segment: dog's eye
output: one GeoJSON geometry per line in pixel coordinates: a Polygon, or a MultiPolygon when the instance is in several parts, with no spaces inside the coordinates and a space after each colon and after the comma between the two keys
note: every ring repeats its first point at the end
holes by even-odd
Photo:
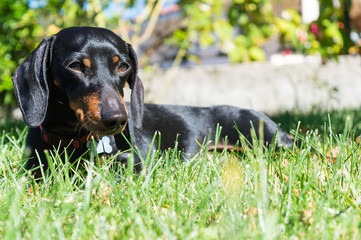
{"type": "Polygon", "coordinates": [[[82,66],[80,62],[74,62],[72,63],[67,67],[75,71],[82,71],[82,66]]]}
{"type": "Polygon", "coordinates": [[[129,65],[127,63],[123,62],[122,64],[121,62],[118,68],[118,72],[120,73],[123,73],[127,71],[129,69],[129,65]]]}

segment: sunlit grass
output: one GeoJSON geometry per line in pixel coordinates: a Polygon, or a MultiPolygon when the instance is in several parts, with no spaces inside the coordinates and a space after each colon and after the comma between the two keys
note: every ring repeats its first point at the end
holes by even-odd
{"type": "MultiPolygon", "coordinates": [[[[7,126],[0,139],[0,239],[63,239],[130,239],[158,239],[240,239],[258,238],[277,239],[360,239],[361,211],[360,144],[357,137],[358,123],[358,115],[344,112],[333,113],[322,122],[311,122],[317,117],[303,118],[309,121],[300,123],[308,126],[308,132],[296,134],[301,141],[301,149],[286,149],[278,151],[262,148],[262,140],[255,141],[252,149],[245,147],[242,153],[206,153],[207,146],[190,161],[182,162],[179,152],[174,150],[149,154],[146,168],[139,174],[134,174],[133,171],[117,164],[113,158],[106,159],[105,164],[100,165],[95,161],[83,160],[73,165],[66,161],[62,163],[57,154],[49,154],[52,164],[48,175],[40,182],[35,182],[21,169],[24,162],[22,158],[27,130],[17,126],[11,127],[7,126]]],[[[297,128],[297,123],[291,127],[294,136],[297,128]]]]}

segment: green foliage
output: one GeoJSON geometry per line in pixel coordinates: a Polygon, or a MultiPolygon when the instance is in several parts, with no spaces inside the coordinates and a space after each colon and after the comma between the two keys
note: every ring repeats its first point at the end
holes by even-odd
{"type": "Polygon", "coordinates": [[[337,58],[338,55],[348,53],[349,49],[355,44],[350,41],[350,23],[345,13],[349,11],[351,5],[349,0],[340,1],[340,6],[335,6],[334,1],[326,0],[320,1],[320,16],[316,22],[309,24],[304,24],[299,13],[293,10],[287,9],[283,12],[281,17],[276,16],[273,12],[270,0],[234,0],[226,2],[215,0],[202,1],[181,1],[184,5],[183,9],[187,18],[184,29],[177,31],[170,42],[178,43],[181,48],[186,48],[191,49],[195,44],[199,44],[204,47],[215,44],[220,48],[222,52],[226,53],[232,62],[257,61],[263,61],[266,57],[262,46],[273,36],[279,36],[280,41],[284,48],[298,52],[308,54],[313,54],[318,53],[324,58],[337,58]],[[226,17],[223,13],[222,10],[226,9],[226,17]],[[183,36],[189,36],[186,38],[179,38],[183,36]]]}
{"type": "Polygon", "coordinates": [[[108,1],[82,1],[68,0],[56,1],[52,0],[46,1],[45,5],[31,10],[27,0],[5,0],[0,2],[0,10],[1,14],[0,19],[2,26],[0,32],[0,110],[7,110],[3,107],[9,108],[15,104],[15,100],[13,96],[11,79],[17,67],[30,53],[45,36],[53,34],[65,27],[82,25],[105,26],[104,21],[105,17],[102,11],[108,1]]]}
{"type": "Polygon", "coordinates": [[[280,41],[282,45],[283,45],[287,48],[292,47],[298,51],[303,51],[304,49],[304,40],[303,38],[301,42],[297,36],[303,34],[303,35],[308,34],[307,31],[307,27],[301,24],[302,17],[296,12],[292,10],[288,10],[283,12],[283,17],[276,20],[276,25],[280,34],[280,41]],[[291,46],[286,46],[289,45],[291,46]]]}
{"type": "Polygon", "coordinates": [[[34,10],[29,9],[27,0],[19,0],[15,1],[11,0],[4,0],[0,2],[0,22],[2,27],[0,29],[0,105],[0,111],[3,104],[14,104],[14,99],[12,96],[12,83],[11,78],[16,69],[19,64],[29,53],[36,45],[43,33],[42,28],[36,24],[36,14],[34,10]]]}
{"type": "Polygon", "coordinates": [[[300,53],[312,54],[319,53],[324,58],[336,58],[339,54],[344,53],[345,49],[348,49],[345,46],[344,38],[339,27],[340,22],[327,19],[322,19],[323,15],[322,14],[318,21],[308,24],[302,24],[300,15],[296,12],[292,10],[288,10],[283,13],[283,17],[276,20],[276,25],[280,34],[280,41],[283,46],[288,49],[293,49],[300,53]]]}
{"type": "MultiPolygon", "coordinates": [[[[183,0],[179,2],[184,14],[184,27],[175,31],[173,36],[166,42],[178,45],[184,51],[199,45],[203,47],[216,44],[222,52],[227,54],[231,62],[258,61],[264,61],[266,57],[263,46],[270,38],[277,35],[285,48],[308,54],[320,53],[323,58],[336,57],[347,52],[353,46],[350,40],[350,28],[346,13],[350,6],[350,0],[341,0],[339,6],[334,5],[334,1],[326,0],[320,1],[320,18],[312,24],[302,24],[300,15],[296,12],[291,10],[285,11],[282,17],[277,17],[273,12],[270,0],[233,0],[229,1],[215,0],[199,0],[195,1],[183,0]]],[[[12,89],[11,78],[16,68],[44,37],[57,33],[62,28],[73,26],[97,26],[110,28],[122,36],[124,40],[132,43],[135,48],[149,39],[157,22],[163,2],[155,0],[146,1],[145,13],[133,21],[123,21],[119,12],[112,18],[107,18],[103,12],[112,0],[52,0],[40,1],[38,8],[30,9],[27,0],[2,0],[0,4],[0,22],[2,26],[0,33],[0,110],[6,106],[10,107],[15,104],[12,89]]],[[[125,5],[129,7],[134,6],[135,0],[124,0],[125,5]]],[[[191,59],[200,60],[195,56],[187,56],[191,59]]]]}
{"type": "Polygon", "coordinates": [[[272,26],[274,18],[270,2],[266,0],[257,1],[251,0],[239,1],[231,1],[231,5],[228,9],[227,18],[224,18],[223,13],[224,9],[227,9],[224,1],[216,0],[212,1],[203,1],[183,2],[184,6],[183,9],[187,17],[185,25],[187,28],[177,31],[169,42],[178,44],[182,48],[192,48],[194,44],[200,44],[201,47],[217,44],[223,53],[227,53],[232,62],[253,61],[261,61],[265,60],[265,55],[262,46],[272,34],[272,26]],[[185,38],[182,36],[188,36],[185,38]]]}
{"type": "Polygon", "coordinates": [[[47,0],[45,5],[37,10],[41,16],[45,19],[47,19],[46,24],[49,25],[54,24],[60,29],[73,26],[93,26],[106,27],[106,18],[103,11],[108,5],[109,1],[93,0],[92,1],[86,0],[60,0],[62,1],[54,0],[47,0]]]}
{"type": "Polygon", "coordinates": [[[265,55],[262,49],[262,47],[271,36],[273,32],[272,27],[273,29],[274,16],[271,5],[271,2],[267,0],[236,0],[238,1],[233,1],[228,11],[228,17],[229,21],[233,28],[237,29],[241,33],[237,36],[245,36],[245,44],[235,41],[236,48],[246,48],[242,51],[247,50],[246,56],[241,58],[231,58],[231,60],[235,62],[246,61],[265,61],[265,55]]]}
{"type": "MultiPolygon", "coordinates": [[[[109,1],[97,0],[53,0],[41,1],[37,7],[33,9],[29,7],[29,1],[25,0],[4,0],[0,2],[0,22],[2,26],[0,29],[0,111],[4,111],[6,115],[15,104],[15,100],[13,92],[13,88],[11,79],[17,67],[31,52],[44,37],[55,34],[63,28],[74,26],[91,26],[108,27],[113,26],[115,29],[118,25],[118,21],[114,24],[114,19],[108,19],[105,17],[104,10],[108,5],[109,1]]],[[[126,1],[128,5],[134,1],[126,1]]]]}

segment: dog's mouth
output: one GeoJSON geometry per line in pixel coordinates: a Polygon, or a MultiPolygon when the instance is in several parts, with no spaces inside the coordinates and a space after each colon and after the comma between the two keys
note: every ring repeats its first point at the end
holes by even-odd
{"type": "Polygon", "coordinates": [[[126,124],[124,125],[118,127],[118,128],[110,130],[102,130],[104,129],[98,130],[93,131],[95,130],[91,131],[93,132],[97,132],[95,133],[99,136],[105,136],[114,135],[122,133],[125,129],[126,128],[126,124]]]}
{"type": "Polygon", "coordinates": [[[88,131],[97,135],[98,136],[105,136],[114,135],[122,133],[125,129],[127,125],[127,122],[114,126],[113,126],[110,128],[106,127],[102,122],[96,122],[92,121],[88,120],[90,121],[80,121],[80,123],[81,127],[86,129],[88,131]]]}

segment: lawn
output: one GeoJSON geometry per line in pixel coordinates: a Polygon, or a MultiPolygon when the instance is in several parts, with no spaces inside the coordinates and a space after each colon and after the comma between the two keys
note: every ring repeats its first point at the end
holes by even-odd
{"type": "Polygon", "coordinates": [[[3,124],[0,139],[0,239],[184,239],[361,239],[361,211],[360,142],[358,136],[361,132],[361,109],[327,112],[316,110],[306,114],[294,112],[280,114],[272,117],[285,129],[301,140],[301,149],[285,149],[278,152],[262,147],[261,141],[255,141],[252,149],[246,148],[242,153],[204,153],[207,147],[190,161],[182,163],[177,150],[153,154],[154,161],[148,161],[144,170],[139,174],[116,164],[112,158],[107,159],[105,164],[99,165],[97,161],[82,160],[72,166],[68,162],[62,163],[56,154],[52,156],[51,173],[40,183],[33,182],[22,169],[27,129],[20,123],[3,124]]]}

